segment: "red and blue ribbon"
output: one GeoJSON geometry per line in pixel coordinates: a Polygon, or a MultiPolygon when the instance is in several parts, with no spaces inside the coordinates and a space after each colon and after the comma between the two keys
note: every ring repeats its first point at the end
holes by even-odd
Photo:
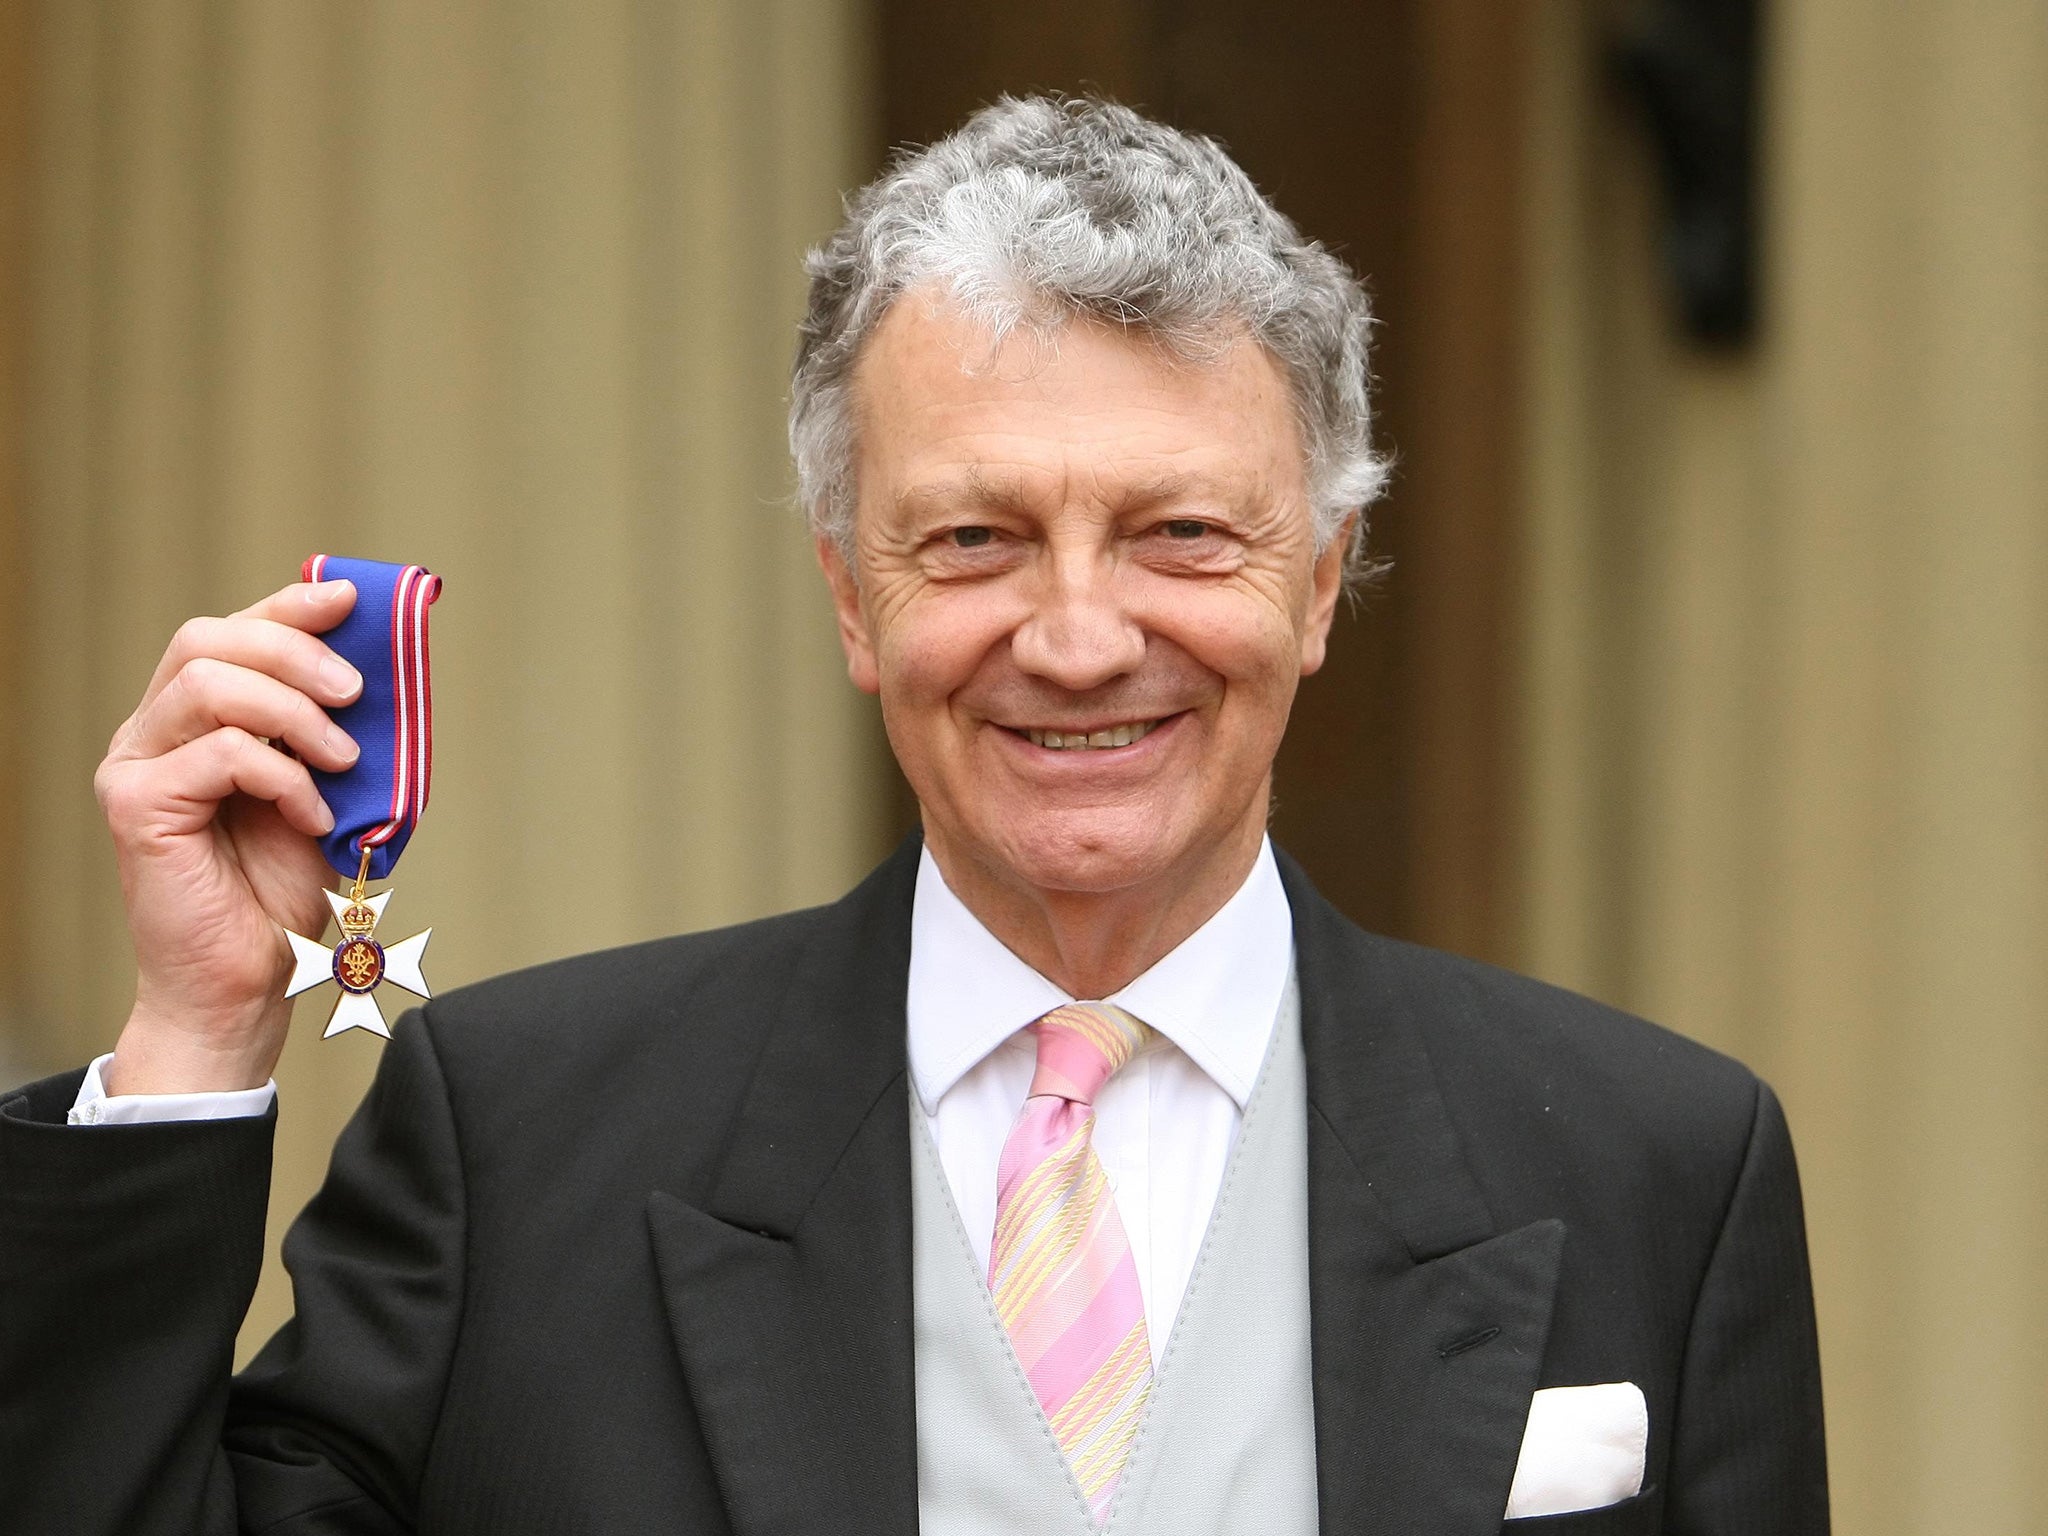
{"type": "Polygon", "coordinates": [[[323,852],[339,874],[354,879],[366,850],[370,853],[369,879],[388,878],[427,803],[432,770],[432,710],[427,610],[440,594],[441,579],[422,567],[315,554],[305,561],[301,578],[308,582],[348,579],[358,592],[351,614],[321,638],[362,673],[364,688],[356,703],[330,711],[334,719],[362,748],[357,762],[342,774],[313,770],[314,781],[336,817],[336,826],[322,839],[323,852]]]}

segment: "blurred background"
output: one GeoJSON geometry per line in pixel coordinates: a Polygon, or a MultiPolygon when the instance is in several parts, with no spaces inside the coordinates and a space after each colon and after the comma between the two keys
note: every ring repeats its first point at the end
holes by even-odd
{"type": "MultiPolygon", "coordinates": [[[[781,412],[803,252],[892,144],[929,139],[1002,90],[1093,87],[1224,140],[1283,208],[1367,274],[1380,308],[1380,419],[1401,471],[1374,529],[1393,575],[1341,623],[1331,666],[1305,688],[1279,776],[1277,834],[1361,923],[1522,968],[1654,1017],[1751,1062],[1786,1099],[1805,1174],[1829,1400],[1838,1531],[2032,1533],[2048,1505],[2048,1112],[2048,17],[2038,0],[1641,0],[1043,0],[1016,7],[929,0],[0,1],[0,1082],[77,1065],[112,1043],[133,985],[113,867],[89,788],[92,769],[179,620],[252,602],[317,550],[423,562],[438,571],[436,798],[397,882],[392,923],[437,928],[426,970],[440,989],[542,958],[831,898],[892,843],[910,815],[869,706],[846,685],[784,465],[781,412]]],[[[318,1044],[316,994],[283,1065],[278,1225],[305,1200],[376,1059],[369,1037],[318,1044]]],[[[243,1340],[267,1335],[289,1304],[273,1266],[243,1340]]]]}

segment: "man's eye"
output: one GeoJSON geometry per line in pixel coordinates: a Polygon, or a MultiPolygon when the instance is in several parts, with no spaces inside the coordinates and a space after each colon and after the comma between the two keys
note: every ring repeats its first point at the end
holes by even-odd
{"type": "Polygon", "coordinates": [[[1168,537],[1176,539],[1198,539],[1208,534],[1212,526],[1199,520],[1179,519],[1169,521],[1164,524],[1164,530],[1168,537]]]}
{"type": "Polygon", "coordinates": [[[981,547],[992,542],[994,535],[993,530],[985,526],[975,526],[958,527],[951,531],[951,538],[956,547],[967,548],[981,547]]]}

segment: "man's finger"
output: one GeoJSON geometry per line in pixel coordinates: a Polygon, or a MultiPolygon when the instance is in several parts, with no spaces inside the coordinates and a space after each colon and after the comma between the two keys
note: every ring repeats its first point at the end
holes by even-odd
{"type": "Polygon", "coordinates": [[[355,585],[345,578],[320,582],[296,582],[279,589],[230,617],[268,620],[317,634],[333,627],[353,609],[355,597],[355,585]]]}
{"type": "Polygon", "coordinates": [[[310,696],[266,673],[204,655],[187,663],[131,722],[117,751],[124,757],[157,757],[228,725],[256,735],[286,742],[302,759],[332,772],[349,768],[356,760],[360,749],[310,696]]]}
{"type": "Polygon", "coordinates": [[[212,821],[220,802],[237,793],[275,804],[288,824],[310,837],[323,836],[335,823],[306,766],[239,727],[223,727],[154,758],[103,766],[97,788],[117,838],[146,841],[153,833],[186,834],[212,821]]]}
{"type": "MultiPolygon", "coordinates": [[[[362,679],[352,666],[306,629],[251,610],[224,618],[197,618],[187,621],[172,638],[142,698],[144,710],[185,666],[201,657],[224,661],[269,675],[327,705],[349,703],[361,693],[362,679]]],[[[352,587],[336,613],[332,622],[338,622],[352,603],[352,587]]]]}

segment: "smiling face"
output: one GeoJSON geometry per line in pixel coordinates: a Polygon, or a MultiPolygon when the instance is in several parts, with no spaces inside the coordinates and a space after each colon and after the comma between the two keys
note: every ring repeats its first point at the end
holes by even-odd
{"type": "Polygon", "coordinates": [[[1249,870],[1265,825],[1271,769],[1299,678],[1319,667],[1341,578],[1343,538],[1316,555],[1300,441],[1284,376],[1265,349],[1247,339],[1202,364],[1174,357],[1150,341],[1077,318],[1049,337],[1017,332],[992,357],[986,334],[950,306],[912,295],[898,301],[865,345],[855,378],[859,430],[853,578],[834,545],[820,543],[854,682],[880,697],[891,745],[921,804],[927,842],[953,890],[1039,900],[1124,893],[1165,904],[1190,898],[1213,912],[1249,870]]]}

